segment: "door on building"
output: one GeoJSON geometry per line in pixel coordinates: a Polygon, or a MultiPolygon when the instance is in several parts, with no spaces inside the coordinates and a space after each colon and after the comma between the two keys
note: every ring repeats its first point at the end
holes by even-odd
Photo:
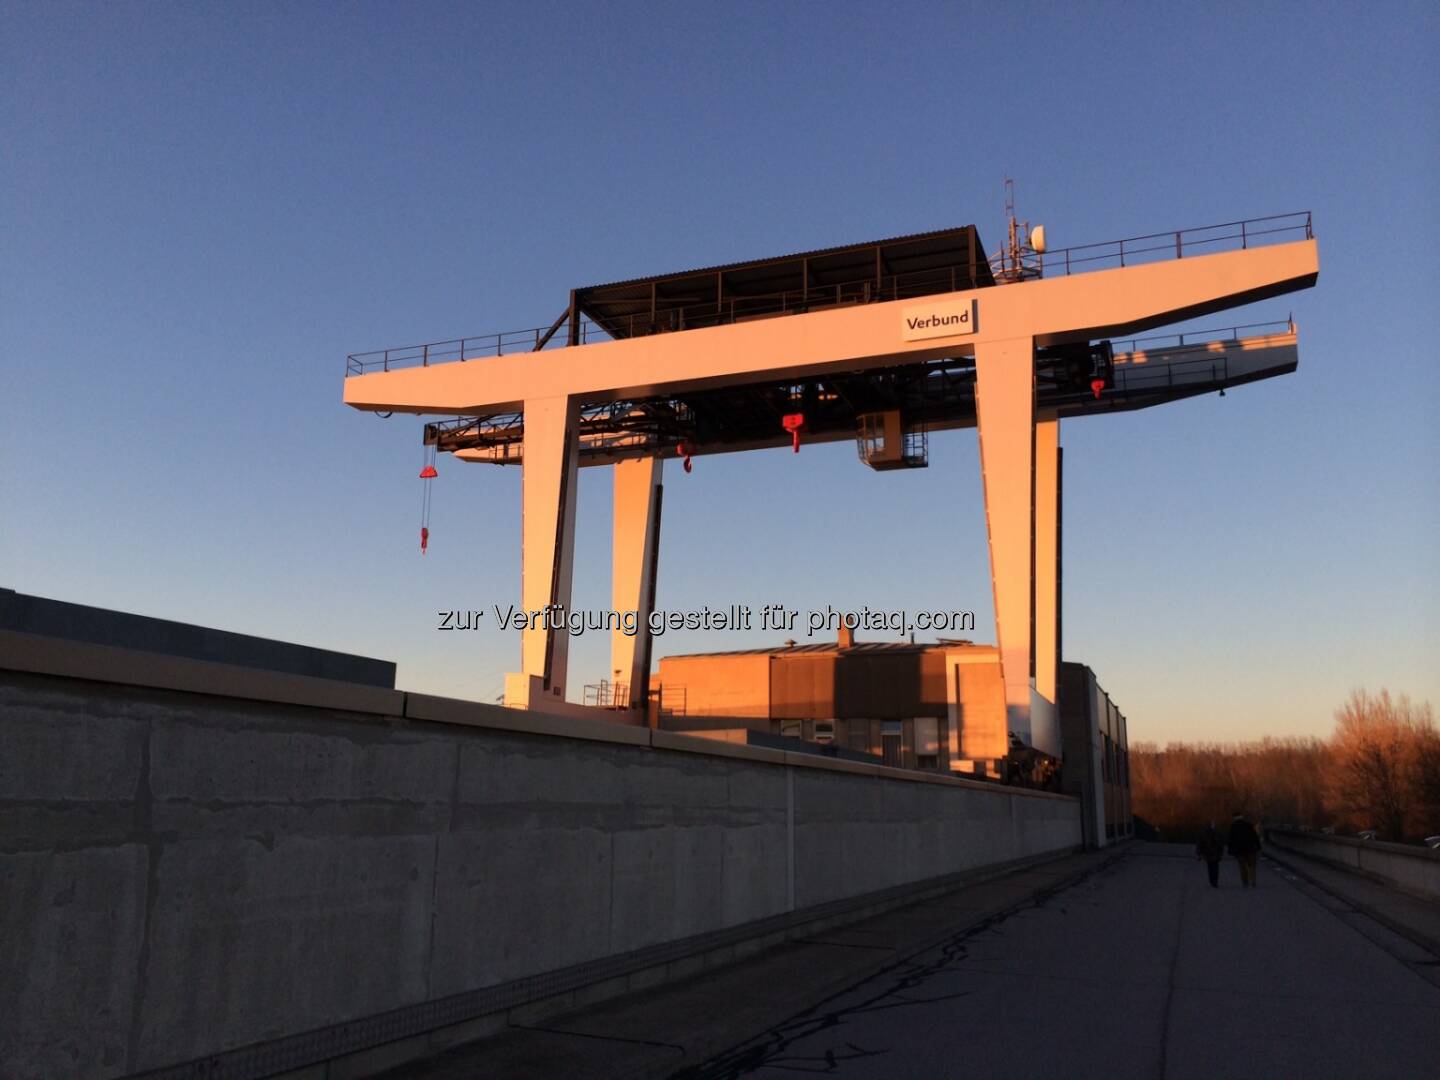
{"type": "Polygon", "coordinates": [[[881,746],[884,765],[898,768],[903,767],[903,726],[901,721],[895,720],[889,720],[881,722],[881,746]]]}

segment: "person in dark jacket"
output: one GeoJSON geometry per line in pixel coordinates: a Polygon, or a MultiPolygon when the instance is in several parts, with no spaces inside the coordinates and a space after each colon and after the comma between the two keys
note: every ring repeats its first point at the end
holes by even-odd
{"type": "Polygon", "coordinates": [[[1196,844],[1196,858],[1205,860],[1211,887],[1218,888],[1219,867],[1225,851],[1225,841],[1212,820],[1196,844]]]}
{"type": "Polygon", "coordinates": [[[1229,832],[1227,843],[1228,851],[1238,859],[1242,887],[1256,887],[1256,867],[1261,844],[1257,831],[1242,813],[1237,812],[1234,816],[1229,832]]]}

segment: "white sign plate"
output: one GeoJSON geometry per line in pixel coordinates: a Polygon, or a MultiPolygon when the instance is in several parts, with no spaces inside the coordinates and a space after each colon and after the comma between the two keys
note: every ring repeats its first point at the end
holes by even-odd
{"type": "Polygon", "coordinates": [[[968,300],[946,301],[908,307],[902,310],[903,325],[902,330],[903,340],[909,341],[972,334],[976,331],[977,300],[973,298],[968,300]]]}

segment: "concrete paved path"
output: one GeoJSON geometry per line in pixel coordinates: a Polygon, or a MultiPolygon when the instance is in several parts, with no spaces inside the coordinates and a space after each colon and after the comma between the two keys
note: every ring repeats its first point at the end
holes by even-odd
{"type": "Polygon", "coordinates": [[[1440,988],[1424,976],[1435,969],[1436,957],[1376,925],[1360,930],[1340,917],[1348,912],[1265,859],[1256,890],[1241,890],[1233,859],[1225,863],[1220,890],[1210,889],[1202,865],[1179,845],[1137,845],[1128,858],[1035,908],[1019,912],[991,928],[924,954],[773,1031],[743,1052],[706,1067],[703,1077],[740,1076],[777,1080],[808,1072],[858,1078],[903,1077],[1165,1078],[1413,1078],[1440,1075],[1440,988]]]}
{"type": "Polygon", "coordinates": [[[397,1078],[664,1077],[783,1080],[808,1072],[850,1078],[934,1077],[1142,1078],[1150,1079],[1429,1077],[1440,1060],[1440,959],[1367,918],[1350,903],[1265,859],[1256,890],[1241,890],[1233,860],[1227,861],[1216,891],[1186,846],[1139,844],[1119,858],[1081,854],[783,947],[709,975],[532,1024],[389,1074],[397,1078]]]}

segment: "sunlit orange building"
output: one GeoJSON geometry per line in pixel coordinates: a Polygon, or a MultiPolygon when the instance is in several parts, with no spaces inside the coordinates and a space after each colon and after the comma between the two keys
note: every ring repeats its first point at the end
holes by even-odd
{"type": "Polygon", "coordinates": [[[1008,748],[1004,688],[997,649],[960,640],[923,644],[904,642],[858,642],[843,627],[835,641],[663,658],[652,686],[657,725],[679,731],[758,729],[875,755],[889,765],[1000,777],[1008,748]]]}
{"type": "Polygon", "coordinates": [[[1060,700],[1061,756],[1038,755],[1006,728],[1005,695],[998,649],[955,639],[930,643],[857,641],[843,628],[835,641],[665,657],[652,681],[651,722],[658,727],[732,741],[765,743],[773,737],[790,737],[819,747],[869,755],[891,767],[935,770],[963,777],[1033,781],[1036,775],[1055,778],[1062,790],[1080,797],[1086,842],[1096,846],[1131,835],[1127,720],[1085,664],[1061,663],[1060,700]]]}

